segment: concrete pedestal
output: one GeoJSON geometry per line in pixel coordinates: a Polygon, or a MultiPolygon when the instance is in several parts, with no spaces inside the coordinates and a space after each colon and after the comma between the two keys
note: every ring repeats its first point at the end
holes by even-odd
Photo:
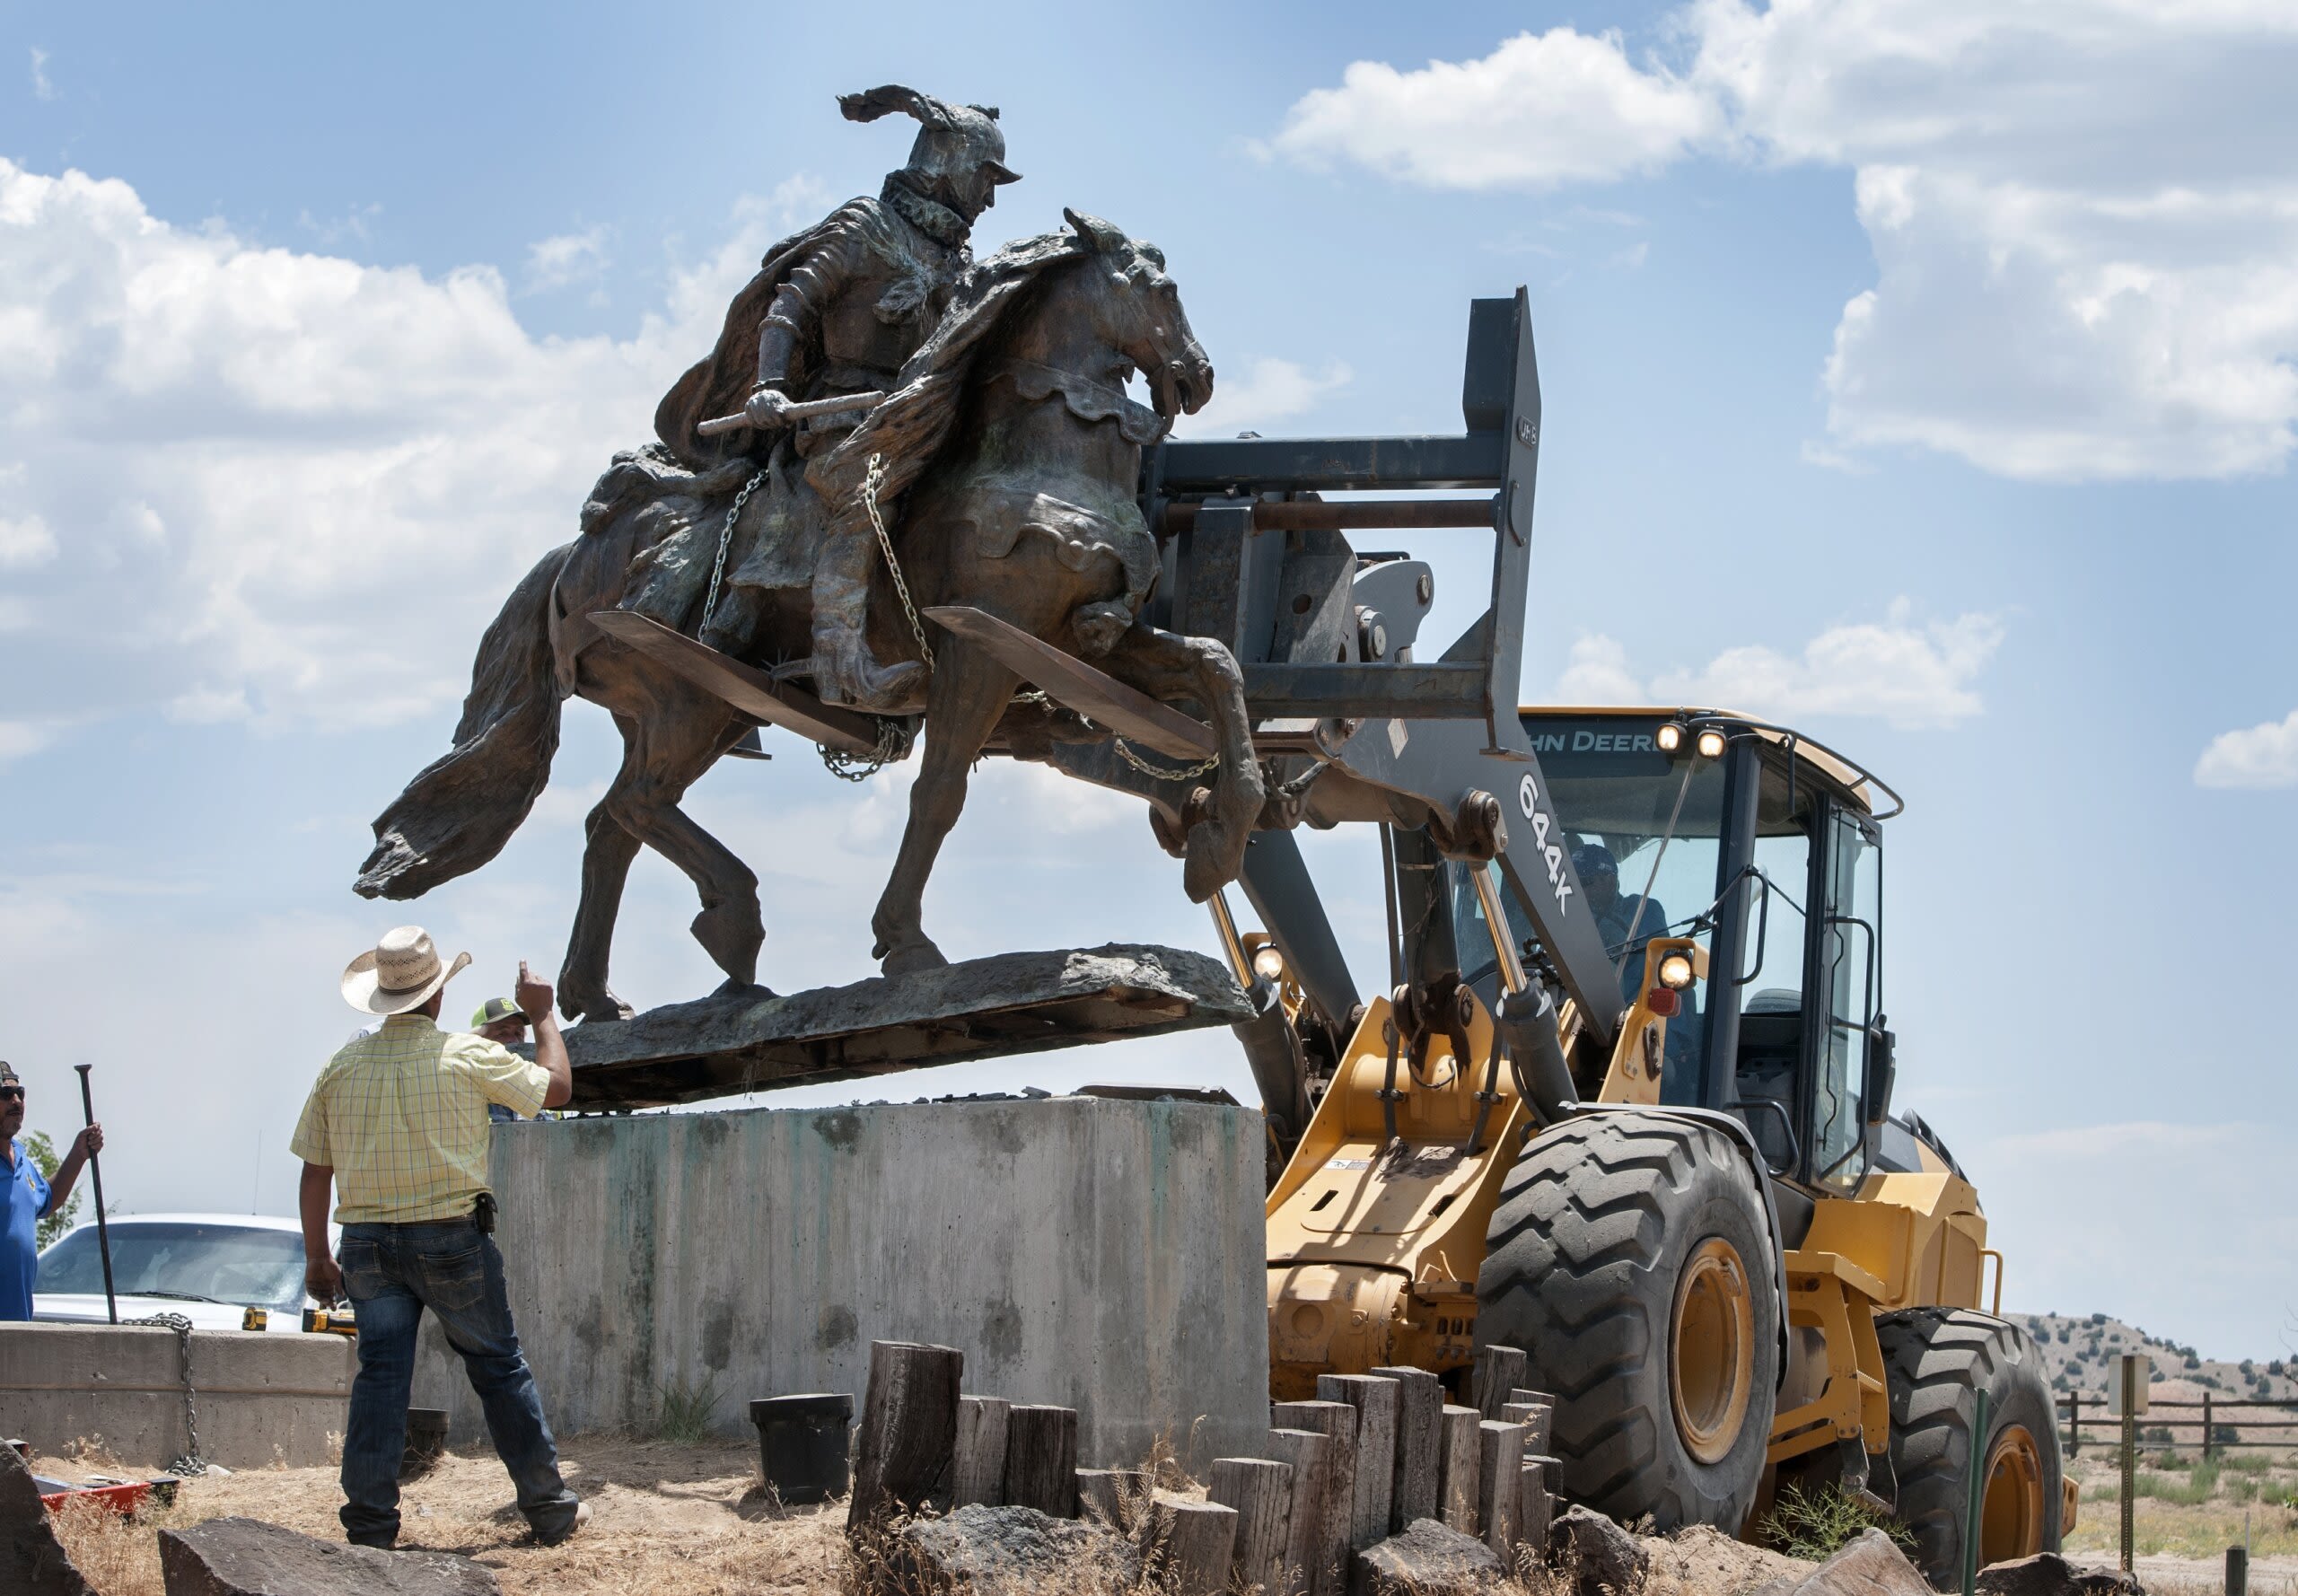
{"type": "MultiPolygon", "coordinates": [[[[1106,1468],[1137,1463],[1160,1431],[1200,1458],[1255,1452],[1266,1438],[1267,1398],[1262,1123],[1259,1112],[1230,1105],[1083,1098],[636,1116],[496,1127],[493,1171],[513,1311],[553,1426],[563,1434],[607,1427],[653,1428],[665,1382],[717,1382],[716,1429],[747,1434],[749,1399],[794,1392],[863,1390],[871,1339],[934,1342],[963,1350],[968,1391],[1078,1409],[1081,1463],[1106,1468]]],[[[426,1320],[415,1400],[450,1408],[458,1445],[481,1434],[477,1401],[433,1322],[426,1320]]]]}

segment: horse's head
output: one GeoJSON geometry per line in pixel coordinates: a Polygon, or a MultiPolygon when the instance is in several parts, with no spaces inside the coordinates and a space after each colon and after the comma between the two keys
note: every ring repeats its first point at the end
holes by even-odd
{"type": "Polygon", "coordinates": [[[1144,374],[1158,412],[1169,418],[1198,411],[1212,397],[1215,371],[1193,332],[1162,255],[1154,246],[1130,239],[1118,228],[1099,219],[1065,209],[1065,218],[1087,248],[1088,255],[1077,272],[1099,336],[1144,374]]]}

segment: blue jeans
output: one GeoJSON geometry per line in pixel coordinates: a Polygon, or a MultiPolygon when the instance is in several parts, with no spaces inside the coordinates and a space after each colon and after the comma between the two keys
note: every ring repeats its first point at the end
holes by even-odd
{"type": "Polygon", "coordinates": [[[469,1219],[405,1224],[355,1223],[343,1226],[338,1252],[346,1291],[356,1309],[359,1369],[352,1386],[341,1476],[346,1502],[338,1516],[353,1543],[390,1548],[399,1530],[398,1476],[403,1456],[417,1331],[425,1307],[437,1315],[449,1344],[462,1357],[495,1446],[515,1486],[518,1507],[539,1539],[551,1539],[571,1526],[579,1500],[564,1484],[557,1465],[556,1446],[512,1321],[499,1250],[469,1219]]]}

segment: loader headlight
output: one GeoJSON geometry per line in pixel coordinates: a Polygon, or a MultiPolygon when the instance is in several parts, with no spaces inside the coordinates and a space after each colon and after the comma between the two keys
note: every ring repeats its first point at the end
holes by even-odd
{"type": "Polygon", "coordinates": [[[1251,961],[1254,973],[1260,979],[1274,985],[1280,982],[1285,973],[1285,961],[1278,949],[1274,944],[1267,944],[1255,951],[1251,961]]]}
{"type": "Polygon", "coordinates": [[[1667,953],[1660,962],[1656,977],[1662,987],[1672,991],[1681,991],[1690,987],[1695,977],[1692,960],[1683,951],[1667,953]]]}
{"type": "Polygon", "coordinates": [[[1685,729],[1680,723],[1671,721],[1662,724],[1655,732],[1654,739],[1657,747],[1662,752],[1671,754],[1678,750],[1682,743],[1685,729]]]}
{"type": "Polygon", "coordinates": [[[1698,733],[1696,742],[1696,750],[1699,757],[1711,759],[1720,758],[1725,749],[1725,736],[1720,730],[1706,729],[1698,733]]]}

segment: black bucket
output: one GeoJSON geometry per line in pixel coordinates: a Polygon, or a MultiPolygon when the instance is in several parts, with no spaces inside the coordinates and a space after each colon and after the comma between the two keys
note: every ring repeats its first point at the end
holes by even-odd
{"type": "Polygon", "coordinates": [[[445,1452],[450,1416],[446,1410],[412,1407],[408,1410],[406,1441],[398,1478],[407,1481],[420,1478],[436,1465],[445,1452]]]}
{"type": "Polygon", "coordinates": [[[849,1436],[854,1399],[844,1392],[797,1395],[755,1400],[750,1403],[750,1415],[759,1434],[762,1471],[766,1481],[788,1505],[817,1504],[846,1493],[849,1483],[849,1436]]]}

